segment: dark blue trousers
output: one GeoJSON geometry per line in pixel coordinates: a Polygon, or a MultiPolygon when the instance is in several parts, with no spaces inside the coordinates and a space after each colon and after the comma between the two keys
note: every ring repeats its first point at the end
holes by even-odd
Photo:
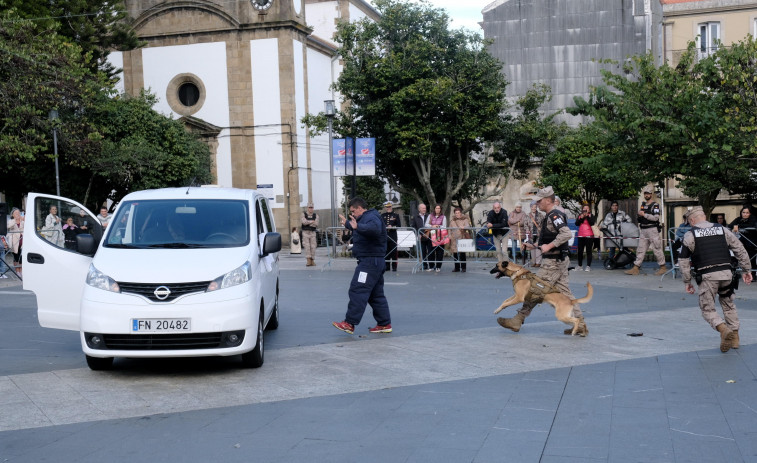
{"type": "Polygon", "coordinates": [[[385,264],[383,255],[374,257],[363,257],[359,259],[348,291],[349,302],[345,321],[353,325],[359,325],[368,303],[371,305],[374,317],[378,325],[389,325],[391,320],[388,302],[384,294],[384,278],[385,264]]]}

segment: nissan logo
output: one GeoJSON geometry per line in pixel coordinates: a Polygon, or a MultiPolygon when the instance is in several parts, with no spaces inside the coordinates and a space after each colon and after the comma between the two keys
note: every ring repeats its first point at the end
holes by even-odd
{"type": "Polygon", "coordinates": [[[153,294],[154,294],[157,299],[161,300],[161,301],[166,299],[170,296],[171,292],[169,288],[165,286],[161,286],[157,288],[156,288],[153,294]]]}

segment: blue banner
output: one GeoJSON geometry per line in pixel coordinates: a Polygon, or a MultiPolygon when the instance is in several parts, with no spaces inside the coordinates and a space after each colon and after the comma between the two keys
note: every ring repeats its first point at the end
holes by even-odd
{"type": "Polygon", "coordinates": [[[375,144],[375,138],[361,138],[355,139],[348,137],[345,139],[334,139],[332,146],[332,153],[334,176],[375,176],[375,161],[376,157],[375,144]],[[356,166],[353,171],[353,165],[356,166]]]}

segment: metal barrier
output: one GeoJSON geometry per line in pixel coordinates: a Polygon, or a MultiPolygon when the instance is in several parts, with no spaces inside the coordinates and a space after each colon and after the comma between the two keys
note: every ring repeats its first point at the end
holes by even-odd
{"type": "Polygon", "coordinates": [[[7,278],[7,274],[11,273],[20,280],[22,280],[21,276],[18,272],[21,268],[21,263],[19,262],[17,266],[8,264],[6,260],[8,254],[12,255],[12,251],[10,248],[10,244],[7,239],[11,235],[20,235],[24,232],[13,232],[9,231],[6,235],[0,237],[0,277],[7,278]]]}
{"type": "MultiPolygon", "coordinates": [[[[391,230],[398,232],[396,241],[389,232],[387,235],[387,250],[385,262],[391,264],[393,260],[391,256],[396,250],[398,259],[396,261],[398,266],[404,262],[404,265],[411,265],[412,271],[415,274],[419,257],[418,247],[416,248],[418,241],[416,230],[409,227],[397,227],[391,230]]],[[[347,230],[342,227],[330,227],[326,229],[326,242],[328,249],[329,261],[321,268],[324,270],[331,265],[335,258],[352,258],[351,249],[351,241],[345,242],[343,239],[347,230]]]]}
{"type": "MultiPolygon", "coordinates": [[[[473,262],[496,261],[496,247],[493,240],[493,235],[489,235],[479,227],[447,227],[443,230],[452,231],[452,230],[469,231],[472,238],[475,251],[466,251],[466,263],[473,262]],[[467,256],[472,256],[473,260],[468,260],[467,256]]],[[[450,251],[448,245],[437,246],[435,247],[428,243],[428,249],[424,254],[422,241],[421,237],[434,231],[440,229],[428,227],[425,227],[418,230],[416,247],[420,252],[421,256],[413,273],[422,270],[424,265],[430,266],[445,263],[445,257],[450,257],[447,262],[458,263],[463,262],[457,259],[450,251]],[[441,254],[436,250],[441,248],[441,254]]],[[[509,249],[510,230],[508,229],[503,238],[507,243],[509,249]]],[[[449,234],[450,241],[453,239],[449,234]]]]}
{"type": "Polygon", "coordinates": [[[667,249],[669,249],[671,269],[661,276],[661,281],[667,273],[672,273],[674,280],[677,276],[677,273],[680,272],[680,267],[678,261],[678,257],[680,253],[680,250],[685,232],[691,229],[691,227],[672,227],[668,229],[667,244],[667,249]]]}

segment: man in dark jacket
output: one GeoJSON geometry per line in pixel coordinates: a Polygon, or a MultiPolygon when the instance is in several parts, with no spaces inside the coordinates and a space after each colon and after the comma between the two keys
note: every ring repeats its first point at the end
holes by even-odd
{"type": "Polygon", "coordinates": [[[423,270],[427,270],[429,268],[427,258],[431,252],[431,240],[423,234],[422,230],[425,226],[425,222],[428,216],[426,206],[425,204],[421,203],[418,207],[418,213],[413,216],[412,222],[411,226],[415,229],[417,234],[419,234],[421,247],[418,251],[421,255],[420,256],[421,261],[423,264],[423,270]]]}
{"type": "Polygon", "coordinates": [[[350,214],[349,220],[340,214],[340,219],[345,228],[353,232],[353,255],[359,260],[348,291],[349,297],[348,309],[344,321],[331,323],[339,330],[352,334],[356,325],[360,322],[367,304],[371,305],[377,326],[369,329],[370,333],[388,333],[392,332],[390,312],[387,299],[384,294],[384,256],[386,251],[387,235],[386,227],[376,209],[367,210],[367,204],[362,198],[356,197],[349,202],[350,214]]]}
{"type": "Polygon", "coordinates": [[[507,232],[509,231],[508,224],[508,215],[506,210],[502,208],[500,202],[495,202],[492,209],[487,213],[487,223],[485,224],[488,229],[489,237],[494,243],[496,250],[496,257],[498,261],[503,261],[508,262],[507,232]]]}

